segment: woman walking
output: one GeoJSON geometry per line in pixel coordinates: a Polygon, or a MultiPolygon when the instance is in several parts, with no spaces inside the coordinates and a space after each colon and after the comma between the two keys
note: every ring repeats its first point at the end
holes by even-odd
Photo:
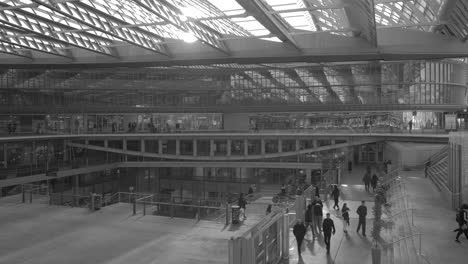
{"type": "Polygon", "coordinates": [[[341,212],[342,212],[343,222],[343,227],[344,233],[347,233],[347,228],[350,224],[349,219],[349,213],[350,209],[347,207],[347,203],[344,203],[341,212]]]}
{"type": "Polygon", "coordinates": [[[332,196],[334,200],[334,204],[333,209],[338,210],[340,210],[338,203],[339,202],[340,190],[339,190],[337,185],[335,185],[333,190],[331,194],[331,196],[332,196]]]}

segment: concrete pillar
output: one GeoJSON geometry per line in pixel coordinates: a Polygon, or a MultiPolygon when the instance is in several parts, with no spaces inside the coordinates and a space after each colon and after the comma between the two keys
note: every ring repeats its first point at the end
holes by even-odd
{"type": "Polygon", "coordinates": [[[227,139],[227,146],[226,151],[227,149],[227,155],[228,157],[231,156],[231,139],[227,139]]]}
{"type": "Polygon", "coordinates": [[[335,145],[336,144],[336,140],[335,139],[331,139],[331,145],[335,145]]]}
{"type": "Polygon", "coordinates": [[[318,146],[318,140],[317,139],[313,139],[313,148],[317,148],[318,146]]]}
{"type": "Polygon", "coordinates": [[[297,138],[295,141],[295,150],[298,151],[300,150],[300,142],[297,138]]]}
{"type": "Polygon", "coordinates": [[[193,139],[193,156],[197,156],[197,140],[195,139],[193,139]]]}
{"type": "Polygon", "coordinates": [[[265,139],[262,138],[261,141],[261,155],[265,155],[265,139]]]}
{"type": "Polygon", "coordinates": [[[4,143],[3,146],[3,158],[4,156],[3,164],[4,168],[7,168],[7,148],[8,144],[6,143],[4,143]]]}
{"type": "MultiPolygon", "coordinates": [[[[88,151],[89,147],[88,149],[89,144],[89,140],[87,139],[85,139],[86,151],[86,166],[90,165],[89,164],[89,160],[88,151]]],[[[45,162],[48,164],[48,161],[45,162]]]]}
{"type": "MultiPolygon", "coordinates": [[[[104,142],[104,147],[107,148],[108,148],[108,139],[105,139],[104,142]]],[[[108,162],[109,158],[108,160],[109,153],[110,152],[106,151],[106,162],[108,162]]]]}
{"type": "Polygon", "coordinates": [[[36,141],[32,141],[32,163],[36,168],[37,166],[37,160],[36,145],[36,141]]]}
{"type": "Polygon", "coordinates": [[[244,139],[244,156],[248,156],[248,139],[244,139]]]}
{"type": "Polygon", "coordinates": [[[180,139],[176,139],[176,144],[175,149],[176,147],[176,153],[175,151],[176,155],[180,155],[180,139]]]}
{"type": "Polygon", "coordinates": [[[125,154],[124,155],[124,161],[126,162],[128,160],[127,157],[127,153],[126,155],[127,149],[127,139],[123,139],[123,150],[125,154]]]}
{"type": "Polygon", "coordinates": [[[162,140],[160,139],[158,139],[158,154],[163,154],[162,151],[163,153],[162,148],[162,140]]]}
{"type": "Polygon", "coordinates": [[[278,142],[278,151],[279,153],[283,152],[282,149],[282,145],[283,147],[282,143],[282,139],[279,139],[278,142]]]}
{"type": "Polygon", "coordinates": [[[144,153],[145,151],[145,140],[143,139],[141,139],[141,153],[144,153]]]}
{"type": "Polygon", "coordinates": [[[210,156],[212,157],[214,156],[214,152],[215,148],[214,141],[213,139],[210,139],[210,156]]]}

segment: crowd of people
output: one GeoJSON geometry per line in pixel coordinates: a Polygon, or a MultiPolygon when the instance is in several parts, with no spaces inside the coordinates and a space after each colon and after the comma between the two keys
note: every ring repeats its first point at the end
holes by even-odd
{"type": "MultiPolygon", "coordinates": [[[[323,203],[319,196],[315,196],[314,200],[306,206],[305,215],[305,219],[304,223],[300,218],[295,224],[293,230],[294,235],[296,238],[299,256],[301,253],[301,245],[310,228],[313,239],[319,238],[323,235],[324,242],[326,245],[327,253],[330,254],[331,238],[336,232],[334,222],[330,217],[330,213],[326,213],[326,218],[323,220],[323,211],[324,213],[323,203]]],[[[343,232],[348,235],[348,228],[350,225],[350,214],[351,210],[345,202],[340,211],[339,201],[340,191],[336,184],[330,194],[334,201],[333,209],[337,211],[337,215],[341,213],[341,217],[343,224],[343,232]]],[[[366,227],[367,207],[364,200],[362,201],[360,206],[357,208],[356,213],[358,216],[357,234],[361,231],[363,236],[366,237],[366,227]]]]}

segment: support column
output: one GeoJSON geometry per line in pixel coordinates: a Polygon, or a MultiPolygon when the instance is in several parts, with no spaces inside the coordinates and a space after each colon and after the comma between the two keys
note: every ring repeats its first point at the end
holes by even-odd
{"type": "Polygon", "coordinates": [[[248,139],[244,139],[244,156],[248,156],[248,139]]]}
{"type": "Polygon", "coordinates": [[[214,155],[214,147],[215,149],[214,144],[214,140],[212,139],[210,139],[210,157],[213,157],[214,155]]]}
{"type": "Polygon", "coordinates": [[[227,155],[228,157],[231,156],[231,139],[227,139],[227,143],[226,148],[227,155]]]}
{"type": "Polygon", "coordinates": [[[37,154],[35,150],[36,150],[36,141],[32,141],[32,163],[34,167],[37,167],[37,154]]]}
{"type": "Polygon", "coordinates": [[[175,149],[176,147],[176,153],[175,151],[176,155],[180,155],[180,140],[178,137],[176,140],[176,144],[175,149]]]}
{"type": "Polygon", "coordinates": [[[4,153],[3,158],[4,156],[3,164],[4,168],[7,168],[7,150],[8,144],[6,143],[4,143],[3,148],[3,155],[4,153]]]}
{"type": "Polygon", "coordinates": [[[331,139],[331,145],[335,145],[336,144],[336,140],[335,139],[331,139]]]}
{"type": "Polygon", "coordinates": [[[305,169],[306,178],[306,182],[307,184],[311,184],[311,170],[312,169],[309,168],[305,169]]]}
{"type": "Polygon", "coordinates": [[[145,140],[143,139],[141,139],[141,153],[143,154],[145,151],[145,140]]]}
{"type": "Polygon", "coordinates": [[[193,139],[193,156],[197,156],[197,139],[193,139]]]}
{"type": "Polygon", "coordinates": [[[317,148],[318,146],[318,140],[317,139],[313,139],[313,148],[317,148]]]}
{"type": "Polygon", "coordinates": [[[282,139],[279,139],[278,142],[278,151],[279,153],[283,152],[283,148],[282,150],[283,144],[282,139]]]}
{"type": "MultiPolygon", "coordinates": [[[[88,153],[89,147],[89,140],[87,139],[85,139],[86,151],[86,166],[90,165],[89,164],[89,157],[88,153]]],[[[48,164],[48,160],[46,163],[48,164]]]]}
{"type": "Polygon", "coordinates": [[[127,152],[126,154],[127,150],[127,139],[123,139],[123,143],[124,159],[125,163],[128,159],[127,158],[127,152]]]}
{"type": "Polygon", "coordinates": [[[295,151],[299,151],[300,149],[300,142],[297,138],[295,141],[295,151]]]}
{"type": "MultiPolygon", "coordinates": [[[[104,142],[104,147],[107,148],[108,148],[108,139],[105,139],[104,142]]],[[[106,162],[110,161],[109,160],[109,157],[108,159],[109,155],[109,153],[110,152],[106,151],[106,162]]]]}
{"type": "Polygon", "coordinates": [[[162,151],[163,153],[162,148],[162,141],[160,138],[158,141],[158,154],[163,154],[162,151]]]}
{"type": "Polygon", "coordinates": [[[265,139],[262,138],[261,141],[261,155],[265,155],[265,139]]]}

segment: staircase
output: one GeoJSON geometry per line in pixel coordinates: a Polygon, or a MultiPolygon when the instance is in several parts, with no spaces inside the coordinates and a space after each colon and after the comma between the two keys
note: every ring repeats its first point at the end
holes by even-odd
{"type": "Polygon", "coordinates": [[[433,182],[438,189],[442,191],[442,189],[446,188],[447,184],[448,174],[448,153],[450,147],[446,146],[429,158],[426,162],[431,162],[427,170],[427,175],[433,182]]]}

